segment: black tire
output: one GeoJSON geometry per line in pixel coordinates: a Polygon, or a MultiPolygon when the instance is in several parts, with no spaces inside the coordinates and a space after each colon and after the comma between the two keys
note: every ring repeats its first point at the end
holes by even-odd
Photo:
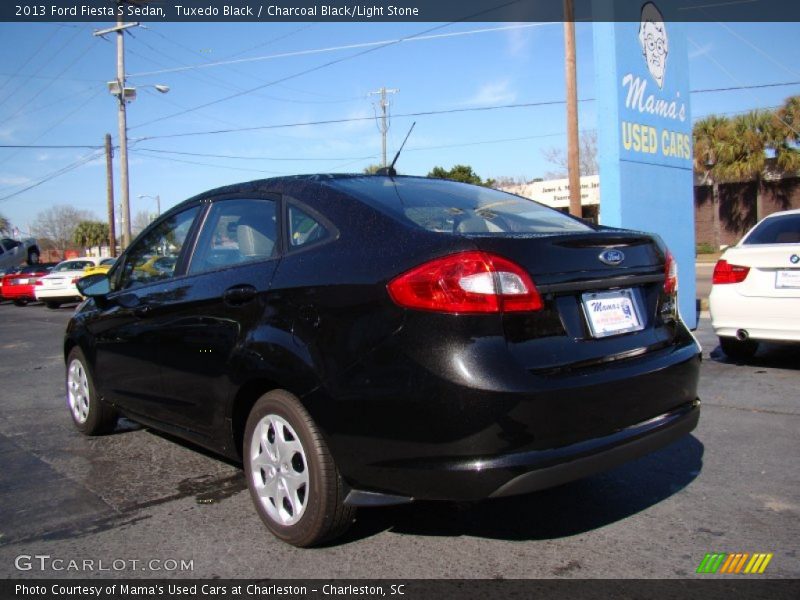
{"type": "Polygon", "coordinates": [[[87,435],[98,435],[112,432],[115,428],[119,417],[115,409],[100,400],[96,392],[92,375],[84,355],[79,347],[74,347],[69,354],[66,363],[66,391],[67,405],[74,424],[78,430],[87,435]]]}
{"type": "Polygon", "coordinates": [[[741,341],[732,337],[719,337],[720,345],[724,353],[733,360],[744,361],[751,359],[757,352],[759,343],[751,340],[741,341]]]}
{"type": "MultiPolygon", "coordinates": [[[[281,540],[298,547],[314,546],[341,535],[352,524],[356,508],[344,505],[344,483],[324,440],[309,414],[295,396],[285,390],[274,390],[263,395],[254,405],[247,420],[243,442],[243,459],[245,474],[253,502],[260,517],[270,531],[281,540]],[[302,493],[301,509],[287,515],[289,519],[296,518],[296,523],[283,523],[274,499],[267,497],[269,476],[266,471],[269,467],[258,468],[253,462],[254,457],[268,455],[261,439],[257,431],[264,431],[275,436],[272,421],[281,420],[282,435],[292,444],[296,433],[299,450],[291,450],[292,455],[279,457],[276,462],[285,464],[272,471],[277,490],[286,485],[286,479],[281,479],[281,468],[286,467],[293,475],[307,473],[307,484],[295,495],[298,499],[302,493]],[[258,492],[264,490],[264,497],[258,492]]],[[[284,499],[283,509],[288,507],[284,499]]]]}
{"type": "Polygon", "coordinates": [[[27,305],[29,301],[25,299],[14,299],[12,303],[16,306],[23,307],[27,305]]]}
{"type": "Polygon", "coordinates": [[[60,308],[61,304],[60,302],[48,301],[45,302],[45,303],[48,309],[55,310],[60,308]]]}

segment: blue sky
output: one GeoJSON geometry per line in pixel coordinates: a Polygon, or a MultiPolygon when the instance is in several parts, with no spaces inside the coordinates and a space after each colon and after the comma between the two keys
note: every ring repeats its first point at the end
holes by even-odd
{"type": "MultiPolygon", "coordinates": [[[[355,172],[380,161],[380,138],[369,93],[383,86],[400,89],[391,98],[390,160],[414,119],[418,123],[397,166],[402,173],[423,175],[436,165],[470,164],[482,178],[504,176],[533,178],[555,168],[543,158],[542,149],[565,144],[565,108],[563,104],[511,109],[457,112],[408,118],[402,113],[448,111],[564,99],[563,24],[479,23],[440,24],[372,22],[335,24],[282,23],[150,24],[132,30],[126,41],[128,84],[138,86],[139,94],[128,110],[132,213],[155,210],[155,201],[138,195],[161,196],[162,210],[205,189],[240,181],[285,174],[320,172],[355,172]],[[337,119],[362,119],[345,123],[295,126],[225,134],[170,137],[159,136],[266,125],[294,124],[337,119]],[[198,110],[186,110],[339,60],[345,60],[198,110]],[[419,39],[385,47],[361,45],[406,37],[436,28],[419,39]],[[175,71],[184,67],[231,60],[238,63],[175,71]],[[172,90],[164,96],[147,86],[167,84],[172,90]]],[[[91,35],[102,24],[1,24],[0,38],[0,145],[101,145],[106,131],[117,139],[116,105],[105,85],[115,75],[115,45],[91,35]]],[[[799,23],[689,23],[691,84],[692,90],[800,81],[799,23]]],[[[0,149],[0,213],[25,232],[42,208],[66,203],[105,219],[105,159],[93,157],[93,149],[0,149]],[[83,164],[17,196],[6,197],[83,160],[83,164]]],[[[800,93],[800,85],[691,95],[692,117],[777,106],[789,95],[800,93]]],[[[579,98],[592,99],[594,75],[591,24],[577,24],[579,98]]],[[[580,104],[580,128],[594,129],[597,117],[592,100],[580,104]]],[[[115,158],[116,200],[120,199],[118,163],[115,158]]]]}

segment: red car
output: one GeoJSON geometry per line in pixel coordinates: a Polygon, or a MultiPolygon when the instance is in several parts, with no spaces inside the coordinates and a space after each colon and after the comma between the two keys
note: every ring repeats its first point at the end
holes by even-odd
{"type": "Polygon", "coordinates": [[[36,301],[35,294],[35,287],[39,282],[41,277],[48,274],[56,263],[41,263],[22,267],[15,272],[7,274],[2,277],[2,295],[3,299],[12,301],[16,306],[24,306],[29,302],[36,301]]]}

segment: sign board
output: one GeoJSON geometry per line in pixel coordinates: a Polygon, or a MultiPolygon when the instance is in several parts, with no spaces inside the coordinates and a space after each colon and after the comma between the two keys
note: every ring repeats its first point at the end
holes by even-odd
{"type": "Polygon", "coordinates": [[[601,181],[600,220],[602,224],[652,232],[660,235],[676,258],[679,269],[679,305],[682,316],[692,328],[696,324],[694,215],[692,152],[692,127],[689,98],[688,50],[684,23],[671,21],[667,7],[674,10],[674,3],[662,5],[658,2],[634,3],[622,0],[594,0],[594,53],[598,123],[598,159],[601,181]]]}
{"type": "MultiPolygon", "coordinates": [[[[505,191],[535,200],[553,208],[569,208],[569,179],[557,179],[555,180],[541,181],[518,185],[506,186],[501,189],[505,191]]],[[[598,175],[580,177],[581,195],[581,206],[598,205],[600,201],[600,184],[598,175]]]]}

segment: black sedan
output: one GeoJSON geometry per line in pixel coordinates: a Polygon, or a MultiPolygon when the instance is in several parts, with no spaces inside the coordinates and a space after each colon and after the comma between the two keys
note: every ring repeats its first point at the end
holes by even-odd
{"type": "Polygon", "coordinates": [[[700,414],[696,392],[701,351],[677,313],[676,263],[659,238],[645,233],[593,226],[526,199],[487,188],[439,180],[412,177],[317,175],[255,181],[213,190],[179,204],[143,231],[107,274],[84,277],[78,285],[87,297],[68,325],[65,340],[67,402],[76,427],[88,435],[112,431],[119,413],[241,461],[255,505],[266,526],[279,538],[301,547],[316,544],[342,533],[353,520],[356,506],[404,503],[415,499],[472,500],[531,492],[606,469],[663,446],[693,430],[700,414]],[[153,256],[170,257],[168,271],[145,268],[153,256]]]}

